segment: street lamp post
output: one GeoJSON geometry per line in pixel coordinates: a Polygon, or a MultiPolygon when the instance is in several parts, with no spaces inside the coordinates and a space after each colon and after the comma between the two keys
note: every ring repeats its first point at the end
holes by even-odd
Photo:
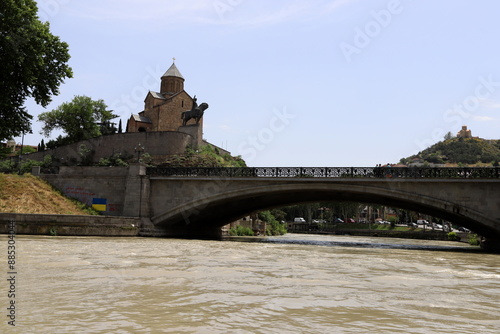
{"type": "MultiPolygon", "coordinates": [[[[139,175],[140,179],[140,183],[139,200],[139,209],[138,216],[141,217],[142,217],[142,202],[143,182],[143,175],[139,175]]],[[[141,153],[145,151],[145,147],[143,145],[139,143],[139,144],[135,146],[134,151],[137,152],[137,162],[140,163],[140,157],[141,153]]]]}
{"type": "Polygon", "coordinates": [[[25,134],[23,130],[22,135],[21,147],[20,152],[18,158],[18,162],[19,174],[21,174],[21,161],[23,152],[24,142],[24,136],[25,134]]]}
{"type": "Polygon", "coordinates": [[[140,156],[142,152],[144,152],[145,149],[144,146],[139,143],[134,149],[135,152],[137,152],[137,162],[140,162],[140,156]]]}

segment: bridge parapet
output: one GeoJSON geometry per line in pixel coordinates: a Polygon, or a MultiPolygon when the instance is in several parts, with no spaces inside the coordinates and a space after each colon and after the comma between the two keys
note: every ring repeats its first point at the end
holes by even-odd
{"type": "Polygon", "coordinates": [[[500,179],[500,167],[383,167],[219,167],[148,167],[146,174],[152,177],[173,177],[177,176],[184,177],[267,177],[278,178],[287,177],[308,178],[312,177],[325,178],[339,178],[343,177],[348,178],[455,178],[478,179],[500,179]]]}

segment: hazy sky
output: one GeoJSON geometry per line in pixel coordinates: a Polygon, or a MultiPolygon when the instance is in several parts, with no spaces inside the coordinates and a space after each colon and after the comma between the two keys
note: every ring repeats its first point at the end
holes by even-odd
{"type": "MultiPolygon", "coordinates": [[[[40,18],[51,23],[51,32],[69,44],[74,78],[67,80],[46,110],[50,110],[80,94],[102,100],[120,116],[124,125],[131,114],[140,112],[148,90],[158,91],[161,77],[174,61],[185,79],[185,91],[210,105],[204,116],[204,139],[243,157],[249,166],[366,166],[396,162],[441,140],[449,130],[454,134],[465,124],[473,135],[488,139],[500,139],[500,1],[496,0],[398,0],[181,0],[38,0],[40,18]]],[[[35,121],[33,134],[25,136],[25,143],[36,145],[41,139],[39,123],[35,121]]],[[[45,109],[29,102],[29,110],[35,117],[45,109]]]]}

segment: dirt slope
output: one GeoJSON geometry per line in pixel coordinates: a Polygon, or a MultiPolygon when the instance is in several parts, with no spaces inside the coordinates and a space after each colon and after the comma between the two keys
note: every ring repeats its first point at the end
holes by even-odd
{"type": "Polygon", "coordinates": [[[57,191],[49,184],[42,180],[29,174],[22,175],[0,174],[0,212],[5,213],[61,214],[86,215],[91,214],[92,210],[86,209],[83,204],[65,197],[57,191]]]}

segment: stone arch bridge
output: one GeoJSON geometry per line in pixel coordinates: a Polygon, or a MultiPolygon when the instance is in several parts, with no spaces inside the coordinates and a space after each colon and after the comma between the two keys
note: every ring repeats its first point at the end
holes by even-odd
{"type": "Polygon", "coordinates": [[[500,241],[500,168],[390,168],[382,167],[358,168],[325,167],[317,168],[147,168],[149,183],[149,215],[152,223],[167,235],[175,236],[210,237],[219,235],[221,226],[256,211],[303,202],[315,202],[329,200],[353,201],[378,204],[412,210],[438,217],[468,228],[487,238],[500,241]]]}
{"type": "Polygon", "coordinates": [[[132,165],[128,167],[62,167],[58,175],[41,175],[63,192],[72,197],[85,196],[84,202],[96,197],[107,198],[109,211],[104,214],[143,217],[143,235],[152,231],[159,236],[205,238],[220,237],[221,226],[256,211],[299,203],[338,200],[371,203],[412,210],[438,217],[468,228],[485,237],[490,245],[497,245],[500,249],[500,167],[487,168],[371,167],[334,167],[302,168],[298,167],[228,168],[147,168],[141,165],[132,165]]]}

